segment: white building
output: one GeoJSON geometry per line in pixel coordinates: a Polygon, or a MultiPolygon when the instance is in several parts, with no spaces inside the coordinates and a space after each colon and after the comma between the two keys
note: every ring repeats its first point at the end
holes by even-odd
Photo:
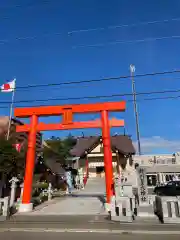
{"type": "Polygon", "coordinates": [[[134,164],[138,164],[141,166],[145,167],[147,172],[147,178],[148,186],[155,186],[158,184],[163,184],[171,180],[179,179],[180,181],[180,158],[179,153],[175,153],[177,154],[157,155],[146,155],[136,156],[138,155],[133,156],[133,160],[134,164]]]}

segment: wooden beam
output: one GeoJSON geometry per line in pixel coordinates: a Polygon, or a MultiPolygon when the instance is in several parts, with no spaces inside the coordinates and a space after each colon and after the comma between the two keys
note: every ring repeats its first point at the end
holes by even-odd
{"type": "MultiPolygon", "coordinates": [[[[41,123],[43,122],[38,123],[37,128],[36,128],[38,132],[40,131],[57,130],[66,130],[73,129],[90,128],[100,128],[102,127],[101,120],[98,119],[93,121],[79,122],[74,122],[69,124],[55,123],[41,123]]],[[[110,121],[109,119],[110,125],[110,127],[123,127],[124,125],[124,120],[112,119],[110,121]]],[[[29,132],[30,130],[30,126],[29,124],[25,124],[25,125],[16,126],[16,132],[29,132]]]]}
{"type": "Polygon", "coordinates": [[[47,106],[20,108],[15,108],[14,111],[14,116],[19,118],[24,117],[22,118],[33,116],[31,115],[44,116],[57,116],[63,114],[67,109],[71,109],[72,113],[93,113],[99,112],[104,110],[109,111],[125,111],[126,106],[126,102],[124,101],[120,101],[122,102],[107,102],[103,103],[87,104],[72,105],[56,106],[47,106]]]}

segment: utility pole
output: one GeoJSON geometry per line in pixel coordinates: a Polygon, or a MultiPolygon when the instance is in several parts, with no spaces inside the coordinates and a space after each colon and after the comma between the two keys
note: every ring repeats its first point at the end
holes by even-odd
{"type": "Polygon", "coordinates": [[[135,67],[132,63],[130,66],[131,77],[132,81],[132,90],[133,96],[134,110],[136,125],[136,132],[138,144],[138,152],[140,156],[141,154],[141,150],[140,137],[139,124],[139,120],[137,107],[136,96],[135,82],[134,77],[135,67]]]}

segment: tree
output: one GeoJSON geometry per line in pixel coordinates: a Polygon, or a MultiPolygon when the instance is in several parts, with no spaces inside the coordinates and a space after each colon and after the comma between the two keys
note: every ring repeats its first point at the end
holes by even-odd
{"type": "Polygon", "coordinates": [[[61,145],[60,149],[61,153],[60,153],[63,157],[65,159],[70,156],[70,151],[74,146],[76,143],[76,139],[70,135],[68,137],[61,141],[61,145]]]}
{"type": "Polygon", "coordinates": [[[25,162],[24,159],[25,155],[24,152],[19,153],[13,146],[13,144],[12,140],[7,140],[4,138],[0,138],[0,171],[3,175],[10,176],[17,176],[18,174],[22,174],[24,170],[24,166],[25,162]]]}
{"type": "Polygon", "coordinates": [[[46,142],[46,146],[45,146],[43,151],[44,153],[44,158],[49,157],[56,156],[59,160],[59,162],[64,163],[65,163],[65,161],[70,155],[70,151],[72,148],[76,143],[76,139],[70,135],[68,137],[64,139],[60,139],[53,136],[51,139],[44,141],[46,142]]]}

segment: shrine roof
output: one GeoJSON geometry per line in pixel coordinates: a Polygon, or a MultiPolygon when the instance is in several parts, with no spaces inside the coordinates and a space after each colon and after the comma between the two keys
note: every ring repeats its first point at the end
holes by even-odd
{"type": "MultiPolygon", "coordinates": [[[[102,138],[101,136],[92,136],[88,137],[82,137],[77,139],[77,142],[73,149],[70,152],[72,156],[81,157],[87,155],[87,153],[89,153],[101,142],[102,138]]],[[[126,135],[114,135],[116,136],[111,136],[111,143],[112,149],[113,151],[117,151],[122,154],[124,155],[131,154],[135,154],[135,149],[133,145],[132,141],[130,137],[126,135]]]]}

